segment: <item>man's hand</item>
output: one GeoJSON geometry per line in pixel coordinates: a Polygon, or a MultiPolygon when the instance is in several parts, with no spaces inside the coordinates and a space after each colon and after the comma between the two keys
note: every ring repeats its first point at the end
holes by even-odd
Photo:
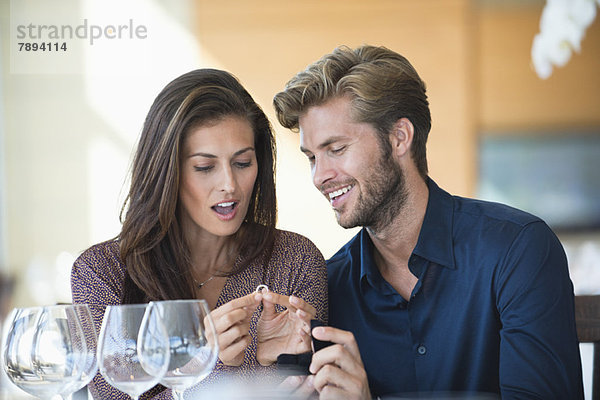
{"type": "MultiPolygon", "coordinates": [[[[214,322],[219,348],[219,358],[225,365],[234,366],[238,366],[242,364],[244,357],[245,351],[251,340],[249,333],[250,320],[253,313],[261,302],[262,295],[255,293],[250,294],[236,299],[229,302],[214,310],[210,314],[214,322]]],[[[211,332],[207,332],[207,339],[210,341],[214,340],[211,332]]]]}
{"type": "Polygon", "coordinates": [[[284,353],[291,354],[298,354],[311,351],[310,332],[310,321],[316,314],[316,309],[301,299],[294,296],[286,296],[271,292],[262,294],[263,310],[257,326],[257,359],[261,365],[270,365],[274,363],[279,355],[284,353]],[[275,308],[276,303],[287,309],[278,313],[275,308]]]}
{"type": "Polygon", "coordinates": [[[279,385],[279,389],[284,390],[286,394],[295,399],[299,399],[309,400],[318,399],[318,394],[315,390],[313,385],[314,379],[314,375],[302,376],[295,375],[297,376],[289,376],[279,385]]]}
{"type": "Polygon", "coordinates": [[[320,340],[333,342],[334,344],[314,353],[310,367],[310,372],[315,375],[313,385],[318,392],[320,400],[329,399],[360,400],[370,400],[371,396],[366,373],[359,352],[358,346],[352,333],[331,327],[316,327],[312,332],[312,336],[320,340]]]}

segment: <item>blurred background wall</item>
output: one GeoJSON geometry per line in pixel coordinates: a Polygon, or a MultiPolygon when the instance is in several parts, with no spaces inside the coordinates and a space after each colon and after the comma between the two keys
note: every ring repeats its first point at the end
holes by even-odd
{"type": "MultiPolygon", "coordinates": [[[[428,147],[430,173],[437,183],[456,195],[473,196],[481,195],[483,146],[486,138],[533,137],[538,141],[584,136],[600,144],[600,23],[597,18],[587,31],[580,54],[574,54],[568,64],[542,81],[531,66],[531,47],[545,2],[541,0],[516,1],[472,0],[277,1],[141,0],[116,1],[70,0],[0,0],[0,272],[16,279],[10,305],[17,306],[70,301],[69,271],[75,257],[90,245],[119,234],[119,213],[127,188],[126,179],[131,156],[146,113],[156,94],[173,78],[192,69],[203,67],[224,68],[237,76],[268,114],[277,132],[279,227],[301,233],[311,238],[328,258],[357,231],[339,229],[327,203],[312,186],[308,164],[299,150],[298,135],[281,128],[274,117],[271,100],[291,76],[338,45],[380,44],[406,55],[428,86],[433,122],[428,147]],[[93,45],[84,40],[70,40],[67,52],[27,54],[15,50],[14,21],[29,21],[36,24],[81,24],[83,20],[100,25],[129,23],[146,28],[147,36],[142,39],[97,40],[93,45]]],[[[567,249],[577,293],[600,293],[600,233],[591,225],[581,229],[556,230],[567,249]]],[[[599,175],[600,159],[590,159],[586,182],[591,187],[600,187],[599,175]]],[[[562,166],[551,156],[547,157],[548,171],[562,166]]],[[[576,204],[559,203],[559,208],[576,208],[576,204]]],[[[552,175],[542,177],[552,186],[552,175]]],[[[529,171],[518,174],[527,181],[529,171]]]]}

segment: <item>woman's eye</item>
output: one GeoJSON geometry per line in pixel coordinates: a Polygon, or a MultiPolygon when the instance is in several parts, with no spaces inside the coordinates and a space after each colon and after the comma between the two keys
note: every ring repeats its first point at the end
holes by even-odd
{"type": "Polygon", "coordinates": [[[203,172],[208,172],[213,169],[213,166],[194,166],[194,170],[196,171],[203,172]]]}
{"type": "Polygon", "coordinates": [[[252,164],[252,162],[250,161],[246,162],[236,162],[235,164],[238,168],[242,168],[241,169],[250,167],[252,164]]]}

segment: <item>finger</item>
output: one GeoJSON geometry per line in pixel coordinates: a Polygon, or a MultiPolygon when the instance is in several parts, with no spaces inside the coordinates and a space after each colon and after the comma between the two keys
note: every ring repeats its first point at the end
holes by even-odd
{"type": "Polygon", "coordinates": [[[350,374],[334,365],[328,364],[321,369],[315,376],[314,382],[314,386],[317,391],[323,395],[323,391],[328,391],[326,388],[334,387],[345,392],[353,394],[360,394],[362,391],[363,374],[357,376],[350,374]]]}
{"type": "Polygon", "coordinates": [[[317,327],[312,330],[312,336],[319,340],[325,341],[329,341],[335,343],[340,344],[350,352],[357,359],[361,360],[360,353],[356,341],[352,332],[347,331],[331,327],[321,326],[322,327],[317,327]]]}
{"type": "Polygon", "coordinates": [[[270,302],[265,299],[263,299],[263,310],[260,319],[269,321],[276,317],[277,313],[276,309],[275,308],[275,303],[270,302]]]}
{"type": "Polygon", "coordinates": [[[300,298],[293,295],[289,297],[289,301],[292,306],[297,309],[299,309],[305,312],[311,316],[311,319],[315,318],[316,314],[316,308],[312,306],[312,305],[300,298]]]}
{"type": "Polygon", "coordinates": [[[319,372],[323,368],[331,364],[338,367],[347,373],[353,375],[362,375],[364,372],[364,368],[360,356],[356,357],[349,352],[347,348],[340,344],[335,344],[324,348],[314,353],[309,368],[310,372],[314,374],[319,372]]]}
{"type": "Polygon", "coordinates": [[[272,303],[280,305],[286,308],[292,308],[295,312],[295,308],[291,305],[289,300],[289,296],[282,295],[274,292],[268,292],[261,295],[263,296],[263,300],[265,300],[272,303]]]}
{"type": "Polygon", "coordinates": [[[218,335],[231,328],[232,326],[243,323],[245,321],[250,319],[251,314],[248,310],[240,309],[235,309],[226,314],[216,318],[213,318],[214,322],[215,329],[218,335]]]}
{"type": "Polygon", "coordinates": [[[311,305],[302,299],[296,296],[287,296],[283,295],[273,292],[268,292],[262,295],[264,299],[273,303],[278,304],[292,310],[294,312],[298,309],[300,309],[307,313],[311,315],[313,319],[316,315],[316,309],[311,305]]]}
{"type": "Polygon", "coordinates": [[[226,314],[236,309],[244,308],[255,309],[259,305],[262,298],[262,294],[258,293],[252,293],[247,295],[233,300],[228,302],[216,309],[210,313],[218,317],[222,315],[226,314]]]}
{"type": "Polygon", "coordinates": [[[313,319],[311,315],[308,313],[300,309],[296,310],[296,315],[302,323],[301,324],[301,328],[306,334],[310,335],[310,323],[311,319],[313,319]]]}
{"type": "Polygon", "coordinates": [[[284,390],[292,392],[301,387],[305,379],[304,376],[297,375],[293,375],[285,378],[278,386],[280,388],[284,390]]]}
{"type": "Polygon", "coordinates": [[[218,335],[218,340],[219,348],[225,348],[233,343],[238,341],[243,338],[249,336],[249,323],[243,324],[235,325],[226,331],[218,335]]]}
{"type": "Polygon", "coordinates": [[[295,399],[296,398],[307,398],[312,394],[315,392],[314,381],[314,377],[313,375],[309,375],[303,380],[301,384],[294,392],[295,399]]]}
{"type": "Polygon", "coordinates": [[[308,352],[312,351],[311,341],[311,337],[309,333],[302,329],[301,328],[298,332],[299,342],[298,344],[299,352],[308,352]]]}
{"type": "Polygon", "coordinates": [[[238,341],[224,348],[220,348],[219,353],[219,358],[224,364],[228,365],[239,366],[243,361],[245,351],[250,343],[251,339],[250,335],[242,338],[238,341]]]}
{"type": "MultiPolygon", "coordinates": [[[[337,400],[341,399],[356,398],[348,394],[347,391],[332,385],[328,385],[323,387],[321,391],[319,396],[319,400],[337,400]]],[[[357,398],[361,397],[356,397],[357,398]]]]}

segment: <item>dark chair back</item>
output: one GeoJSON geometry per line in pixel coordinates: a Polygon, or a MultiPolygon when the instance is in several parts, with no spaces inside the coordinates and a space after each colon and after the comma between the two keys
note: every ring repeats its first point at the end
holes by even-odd
{"type": "Polygon", "coordinates": [[[592,400],[600,400],[600,295],[580,295],[575,297],[575,311],[576,325],[578,337],[580,343],[593,343],[592,385],[592,400]]]}

